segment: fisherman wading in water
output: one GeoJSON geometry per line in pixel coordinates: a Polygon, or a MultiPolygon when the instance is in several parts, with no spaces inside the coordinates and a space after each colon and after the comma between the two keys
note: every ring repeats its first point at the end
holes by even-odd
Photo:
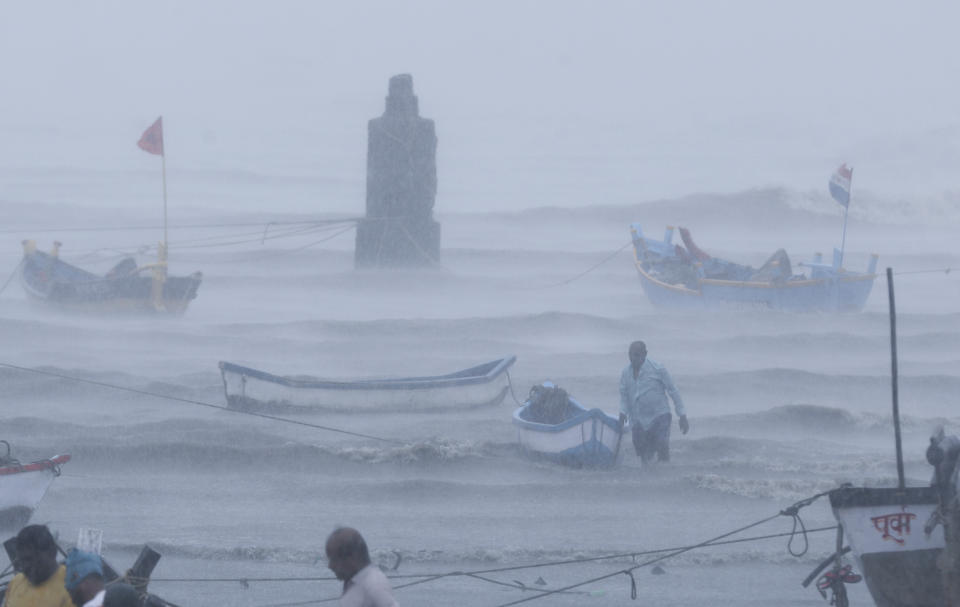
{"type": "Polygon", "coordinates": [[[671,422],[672,418],[667,395],[672,399],[679,421],[680,430],[685,435],[690,428],[682,399],[667,370],[661,365],[647,358],[647,348],[643,341],[635,341],[630,345],[629,354],[630,364],[622,371],[620,383],[620,409],[626,416],[631,427],[633,443],[637,454],[645,464],[653,461],[654,454],[659,462],[669,461],[669,443],[671,422]]]}

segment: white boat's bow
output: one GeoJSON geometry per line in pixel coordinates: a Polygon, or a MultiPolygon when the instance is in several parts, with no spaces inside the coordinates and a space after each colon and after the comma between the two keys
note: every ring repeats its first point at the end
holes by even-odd
{"type": "Polygon", "coordinates": [[[6,457],[0,457],[0,528],[16,528],[25,524],[38,506],[55,478],[60,475],[61,466],[70,460],[71,456],[67,454],[57,455],[45,460],[23,463],[11,457],[8,449],[6,457]]]}

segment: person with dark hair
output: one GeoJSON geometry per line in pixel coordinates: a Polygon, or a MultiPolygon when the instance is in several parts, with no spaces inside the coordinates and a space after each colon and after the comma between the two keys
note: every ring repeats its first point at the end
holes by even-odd
{"type": "Polygon", "coordinates": [[[389,581],[380,569],[371,563],[367,545],[360,533],[355,528],[341,527],[334,530],[327,539],[325,549],[329,568],[343,583],[343,590],[339,603],[341,607],[399,607],[393,597],[389,581]]]}
{"type": "Polygon", "coordinates": [[[43,525],[29,525],[20,530],[16,538],[16,565],[20,572],[10,582],[2,604],[5,607],[75,607],[64,585],[66,571],[65,567],[57,563],[57,545],[48,528],[43,525]]]}
{"type": "Polygon", "coordinates": [[[669,461],[669,442],[672,417],[667,396],[672,400],[679,419],[681,433],[685,434],[690,430],[684,404],[670,375],[663,366],[647,358],[647,349],[644,341],[635,341],[630,346],[628,354],[630,362],[622,371],[620,383],[620,409],[627,417],[631,428],[632,438],[636,453],[644,463],[652,462],[655,454],[659,462],[669,461]]]}
{"type": "Polygon", "coordinates": [[[65,586],[74,603],[78,607],[102,607],[105,593],[102,561],[99,555],[74,548],[67,555],[65,563],[66,571],[65,586]]]}

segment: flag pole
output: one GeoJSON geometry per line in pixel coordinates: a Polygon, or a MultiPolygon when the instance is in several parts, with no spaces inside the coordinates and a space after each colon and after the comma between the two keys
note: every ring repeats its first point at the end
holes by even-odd
{"type": "Polygon", "coordinates": [[[902,492],[905,487],[904,465],[903,461],[898,393],[898,367],[896,325],[896,313],[893,276],[892,268],[888,267],[886,272],[888,287],[888,299],[890,330],[891,352],[892,408],[895,436],[896,459],[898,478],[898,487],[902,492]]]}
{"type": "Polygon", "coordinates": [[[164,286],[167,274],[168,225],[165,151],[163,139],[162,115],[141,135],[136,145],[148,153],[161,156],[163,208],[163,239],[158,245],[158,259],[156,264],[152,264],[153,275],[151,296],[154,308],[159,311],[164,310],[164,286]]]}
{"type": "Polygon", "coordinates": [[[848,190],[847,203],[845,206],[840,253],[839,260],[839,266],[842,268],[845,248],[845,239],[849,207],[852,195],[852,178],[853,170],[851,167],[850,172],[850,185],[848,190]]]}
{"type": "Polygon", "coordinates": [[[164,253],[166,253],[168,238],[168,225],[167,202],[166,172],[165,169],[165,149],[163,154],[161,155],[162,159],[162,180],[163,202],[163,210],[164,230],[163,237],[164,253]]]}
{"type": "Polygon", "coordinates": [[[152,290],[152,297],[154,308],[161,312],[165,309],[164,300],[164,287],[167,276],[168,246],[168,228],[167,195],[165,161],[165,146],[163,145],[162,116],[157,120],[161,123],[160,132],[160,149],[162,173],[163,219],[163,239],[158,248],[158,261],[153,275],[152,290]]]}

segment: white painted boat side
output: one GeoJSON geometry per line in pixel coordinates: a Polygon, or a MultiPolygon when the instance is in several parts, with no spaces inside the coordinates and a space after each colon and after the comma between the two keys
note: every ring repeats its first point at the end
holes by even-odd
{"type": "Polygon", "coordinates": [[[519,444],[524,448],[531,451],[547,454],[560,454],[572,449],[580,448],[585,442],[590,441],[593,435],[593,429],[596,425],[596,438],[607,448],[612,452],[616,452],[618,437],[616,431],[594,418],[588,418],[582,423],[557,432],[546,432],[523,426],[517,426],[519,444]]]}
{"type": "Polygon", "coordinates": [[[0,475],[0,511],[21,508],[26,508],[32,511],[38,506],[52,482],[57,475],[54,469],[50,468],[28,471],[11,474],[0,475]]]}
{"type": "Polygon", "coordinates": [[[925,534],[924,528],[936,508],[934,504],[910,504],[908,505],[886,505],[854,506],[835,508],[833,513],[843,527],[845,536],[855,554],[859,556],[875,553],[902,552],[918,550],[941,549],[945,544],[942,526],[937,526],[929,536],[925,534]]]}
{"type": "Polygon", "coordinates": [[[311,408],[354,411],[393,409],[407,411],[467,408],[498,403],[503,399],[509,387],[509,380],[506,374],[501,374],[487,382],[464,385],[436,386],[402,389],[377,388],[369,389],[346,389],[303,387],[293,387],[266,381],[224,369],[223,374],[227,394],[255,400],[264,405],[275,404],[311,408]]]}

